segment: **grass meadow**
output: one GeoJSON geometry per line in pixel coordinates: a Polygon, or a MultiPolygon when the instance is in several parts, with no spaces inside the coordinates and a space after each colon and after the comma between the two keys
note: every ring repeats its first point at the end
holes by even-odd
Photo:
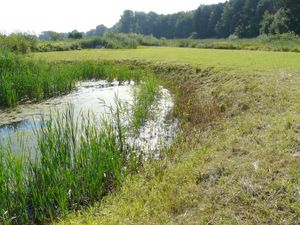
{"type": "Polygon", "coordinates": [[[34,57],[43,59],[51,62],[70,61],[76,61],[75,62],[91,60],[100,61],[127,60],[147,61],[157,63],[188,64],[194,67],[204,68],[213,67],[216,69],[229,69],[235,71],[241,70],[270,71],[275,71],[284,70],[295,71],[299,70],[299,66],[300,54],[287,52],[287,53],[278,52],[260,51],[234,50],[223,50],[201,49],[183,48],[161,47],[141,47],[137,49],[108,50],[110,49],[94,50],[70,51],[62,52],[35,53],[34,57]]]}
{"type": "Polygon", "coordinates": [[[0,157],[0,179],[1,191],[0,201],[2,223],[10,224],[39,223],[76,224],[281,224],[296,224],[300,222],[299,168],[300,146],[300,54],[293,52],[279,52],[160,47],[140,47],[136,49],[109,50],[105,49],[58,52],[34,53],[22,57],[13,55],[1,59],[2,67],[1,76],[6,79],[0,85],[2,107],[10,107],[25,101],[39,101],[52,95],[63,94],[78,80],[96,78],[142,80],[140,90],[136,94],[133,129],[142,125],[147,117],[148,107],[154,99],[159,83],[173,92],[175,100],[174,116],[180,118],[182,131],[170,149],[164,151],[160,160],[149,160],[142,163],[139,159],[124,157],[124,148],[122,140],[123,128],[109,124],[101,130],[89,124],[80,128],[73,122],[71,110],[44,121],[42,128],[38,133],[40,158],[31,162],[25,154],[21,157],[14,157],[8,148],[2,149],[0,157]],[[67,82],[61,90],[54,81],[60,78],[67,82]],[[78,128],[86,132],[77,140],[74,135],[78,128]],[[3,103],[4,96],[14,98],[3,103]]]}
{"type": "Polygon", "coordinates": [[[300,94],[300,55],[296,53],[256,51],[245,51],[172,48],[162,47],[151,47],[132,50],[90,50],[78,52],[37,53],[34,57],[57,62],[63,61],[110,60],[117,64],[124,64],[153,70],[166,87],[173,91],[177,100],[175,114],[181,118],[183,133],[170,150],[166,151],[163,159],[155,162],[146,162],[139,173],[127,176],[122,186],[115,194],[105,197],[99,204],[84,211],[72,213],[66,218],[60,220],[57,224],[229,224],[299,224],[300,202],[299,188],[300,176],[299,160],[300,94]]]}

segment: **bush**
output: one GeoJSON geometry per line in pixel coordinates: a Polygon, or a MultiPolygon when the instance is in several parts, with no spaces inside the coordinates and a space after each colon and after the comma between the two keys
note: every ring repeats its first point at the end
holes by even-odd
{"type": "Polygon", "coordinates": [[[198,37],[198,33],[196,32],[192,32],[190,36],[189,35],[189,39],[197,39],[198,37]]]}
{"type": "Polygon", "coordinates": [[[34,51],[37,49],[37,38],[36,36],[24,33],[13,33],[8,36],[4,35],[0,35],[0,49],[5,50],[12,51],[16,53],[19,53],[24,54],[29,52],[34,51]]]}
{"type": "Polygon", "coordinates": [[[236,34],[232,34],[227,38],[230,40],[237,40],[239,38],[236,34]]]}

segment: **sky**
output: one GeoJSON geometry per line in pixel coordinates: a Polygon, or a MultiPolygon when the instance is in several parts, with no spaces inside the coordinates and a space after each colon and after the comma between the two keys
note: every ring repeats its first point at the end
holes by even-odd
{"type": "Polygon", "coordinates": [[[83,32],[93,29],[99,24],[103,24],[108,27],[113,26],[119,19],[124,10],[129,9],[135,11],[142,11],[146,12],[153,11],[162,14],[168,14],[183,11],[195,10],[200,4],[212,4],[220,2],[225,2],[225,0],[141,0],[1,0],[0,5],[0,33],[9,33],[17,31],[28,32],[38,34],[42,31],[49,30],[60,32],[68,32],[76,29],[83,32]]]}

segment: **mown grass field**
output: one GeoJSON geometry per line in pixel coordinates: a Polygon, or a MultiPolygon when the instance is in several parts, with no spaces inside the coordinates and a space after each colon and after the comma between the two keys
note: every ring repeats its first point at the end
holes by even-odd
{"type": "Polygon", "coordinates": [[[154,162],[147,162],[138,174],[128,176],[120,189],[99,203],[85,211],[73,213],[59,222],[59,224],[300,224],[300,218],[300,90],[300,54],[294,53],[218,50],[163,48],[141,48],[133,50],[96,50],[44,53],[36,53],[34,57],[54,61],[108,60],[153,69],[163,82],[176,94],[177,110],[183,121],[183,133],[171,149],[167,150],[164,159],[154,162]]]}
{"type": "Polygon", "coordinates": [[[34,56],[40,58],[50,61],[71,61],[94,60],[132,60],[157,62],[180,63],[184,63],[201,67],[215,67],[219,69],[231,69],[235,71],[242,70],[248,70],[277,71],[282,70],[297,71],[300,67],[300,54],[296,53],[284,52],[252,51],[240,50],[220,50],[202,49],[182,48],[160,47],[141,47],[137,49],[133,49],[111,50],[109,49],[93,50],[69,51],[61,52],[35,53],[34,56]]]}

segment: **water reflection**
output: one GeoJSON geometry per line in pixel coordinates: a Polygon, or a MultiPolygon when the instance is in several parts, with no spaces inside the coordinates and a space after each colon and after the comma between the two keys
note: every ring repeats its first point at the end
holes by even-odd
{"type": "Polygon", "coordinates": [[[41,114],[47,116],[52,110],[63,111],[68,105],[72,105],[74,112],[77,116],[81,113],[86,113],[91,110],[97,117],[105,113],[105,107],[103,104],[104,101],[106,105],[113,106],[116,96],[123,101],[132,101],[132,85],[128,83],[121,85],[116,81],[111,83],[101,80],[103,81],[88,81],[80,82],[72,93],[47,100],[43,102],[35,104],[27,104],[21,105],[11,110],[0,110],[0,137],[4,138],[6,136],[13,135],[16,133],[33,131],[34,127],[40,127],[39,119],[41,114]]]}
{"type": "MultiPolygon", "coordinates": [[[[65,112],[66,108],[71,106],[73,110],[75,118],[79,118],[81,114],[86,115],[91,111],[96,118],[104,117],[111,112],[107,108],[107,106],[114,108],[116,101],[116,96],[118,96],[118,100],[130,106],[133,101],[133,87],[134,83],[127,82],[120,85],[117,81],[110,83],[106,81],[85,81],[79,83],[74,91],[68,95],[56,97],[37,104],[27,104],[21,105],[12,110],[0,110],[0,142],[5,143],[10,142],[13,147],[18,151],[20,145],[25,145],[33,148],[38,144],[33,130],[41,127],[40,119],[42,115],[48,117],[51,111],[65,112]]],[[[177,132],[178,126],[178,121],[169,115],[175,105],[171,94],[168,90],[161,88],[160,99],[151,109],[154,113],[154,116],[146,122],[144,126],[139,130],[139,136],[131,135],[129,127],[129,133],[127,137],[127,143],[135,148],[140,150],[144,155],[151,155],[155,158],[159,157],[161,149],[171,144],[177,132]]],[[[131,116],[127,116],[122,123],[126,126],[130,126],[131,120],[131,116]]]]}

